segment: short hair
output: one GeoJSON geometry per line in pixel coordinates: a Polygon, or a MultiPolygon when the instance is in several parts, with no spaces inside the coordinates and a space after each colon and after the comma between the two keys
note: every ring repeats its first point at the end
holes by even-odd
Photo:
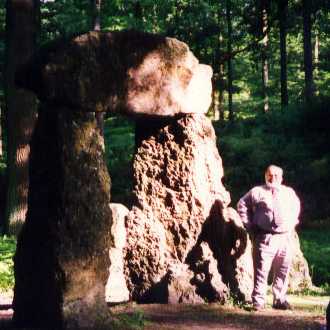
{"type": "Polygon", "coordinates": [[[271,168],[272,170],[272,168],[280,172],[281,176],[283,176],[283,169],[280,167],[276,165],[272,164],[268,166],[265,171],[265,175],[271,168]]]}

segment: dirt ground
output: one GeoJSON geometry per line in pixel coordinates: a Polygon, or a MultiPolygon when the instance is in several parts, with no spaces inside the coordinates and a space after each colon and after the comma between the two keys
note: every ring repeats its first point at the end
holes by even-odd
{"type": "MultiPolygon", "coordinates": [[[[316,297],[307,298],[303,297],[293,302],[294,311],[280,311],[272,309],[269,303],[265,311],[257,312],[251,312],[238,307],[230,306],[223,306],[216,304],[190,305],[185,304],[175,305],[156,304],[140,305],[132,303],[109,308],[113,318],[120,319],[124,319],[128,316],[134,316],[142,315],[145,325],[142,329],[149,330],[213,330],[217,329],[226,330],[312,330],[326,330],[326,322],[324,313],[329,297],[325,297],[320,300],[316,297]]],[[[10,307],[11,297],[0,297],[0,329],[10,329],[10,322],[13,312],[10,307]]]]}
{"type": "Polygon", "coordinates": [[[253,330],[268,330],[272,329],[277,330],[308,330],[325,330],[325,317],[317,314],[299,310],[287,311],[281,311],[275,310],[270,307],[261,312],[252,312],[236,307],[226,307],[215,304],[201,305],[162,305],[153,304],[149,305],[122,306],[111,309],[113,314],[117,316],[135,313],[141,310],[147,320],[144,330],[213,330],[217,329],[228,330],[236,330],[240,329],[253,330]]]}

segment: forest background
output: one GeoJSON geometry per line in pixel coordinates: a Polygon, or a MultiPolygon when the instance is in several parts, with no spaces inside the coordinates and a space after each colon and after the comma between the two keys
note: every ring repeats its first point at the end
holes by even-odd
{"type": "MultiPolygon", "coordinates": [[[[66,38],[92,29],[105,31],[131,29],[163,34],[186,42],[200,62],[211,65],[213,69],[213,101],[208,113],[216,131],[218,148],[223,161],[225,173],[224,184],[231,194],[233,207],[241,195],[253,186],[263,182],[263,173],[266,166],[271,163],[277,164],[284,168],[285,183],[295,188],[302,201],[303,209],[299,231],[302,247],[310,266],[314,283],[321,286],[328,292],[330,283],[330,189],[330,18],[330,3],[326,0],[247,0],[204,1],[200,0],[87,0],[0,0],[0,107],[1,111],[0,214],[0,288],[13,286],[12,259],[15,248],[16,236],[24,219],[27,205],[28,185],[28,144],[36,118],[37,100],[28,92],[17,89],[14,83],[14,75],[17,67],[24,62],[40,47],[57,38],[66,38]]],[[[107,161],[112,182],[112,201],[130,205],[132,186],[132,161],[134,150],[134,123],[124,118],[107,114],[104,120],[104,132],[107,161]]]]}

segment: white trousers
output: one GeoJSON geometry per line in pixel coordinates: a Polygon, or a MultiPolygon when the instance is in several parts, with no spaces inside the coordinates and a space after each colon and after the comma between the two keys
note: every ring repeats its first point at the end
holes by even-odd
{"type": "Polygon", "coordinates": [[[252,303],[262,306],[265,304],[265,299],[267,291],[268,277],[272,267],[273,274],[272,289],[274,301],[279,300],[282,302],[286,301],[286,296],[288,285],[289,274],[293,256],[292,239],[292,233],[286,233],[282,234],[257,234],[254,241],[254,288],[252,294],[252,303]]]}

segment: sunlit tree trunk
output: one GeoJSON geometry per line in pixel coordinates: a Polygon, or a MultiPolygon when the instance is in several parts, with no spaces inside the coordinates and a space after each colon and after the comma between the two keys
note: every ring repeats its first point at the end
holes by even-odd
{"type": "Polygon", "coordinates": [[[6,202],[6,209],[5,222],[2,227],[3,232],[17,233],[25,219],[25,215],[27,210],[28,178],[29,143],[36,119],[36,99],[34,95],[15,86],[15,71],[30,58],[36,47],[37,36],[39,31],[39,0],[8,0],[6,3],[6,41],[5,76],[6,118],[7,144],[7,178],[8,186],[6,202]]]}
{"type": "Polygon", "coordinates": [[[269,81],[269,77],[268,54],[269,38],[268,31],[269,27],[268,26],[268,14],[267,5],[268,1],[266,0],[262,0],[261,3],[261,17],[262,31],[263,35],[261,52],[262,68],[262,79],[263,101],[263,110],[265,113],[268,112],[269,108],[269,98],[268,93],[269,81]]]}
{"type": "Polygon", "coordinates": [[[217,23],[219,27],[219,33],[213,61],[214,73],[213,77],[214,77],[213,99],[213,120],[217,121],[224,119],[224,84],[223,82],[225,74],[224,69],[224,65],[221,61],[220,56],[221,52],[221,48],[224,41],[223,38],[221,22],[222,24],[222,13],[219,5],[217,16],[217,23]]]}
{"type": "MultiPolygon", "coordinates": [[[[315,32],[315,36],[314,53],[314,68],[315,66],[314,73],[315,79],[318,79],[319,77],[319,51],[320,47],[319,32],[317,29],[315,32]]],[[[316,95],[318,95],[319,91],[318,91],[316,86],[314,84],[314,87],[316,95]]]]}
{"type": "MultiPolygon", "coordinates": [[[[218,77],[219,85],[218,83],[219,88],[218,99],[218,119],[222,121],[224,120],[224,89],[225,83],[224,85],[225,77],[225,69],[223,61],[221,61],[218,65],[219,73],[218,77]]],[[[220,50],[223,43],[224,42],[223,33],[221,33],[222,28],[221,24],[222,20],[222,12],[220,6],[218,8],[218,24],[220,28],[218,43],[219,56],[220,58],[220,50]]]]}
{"type": "Polygon", "coordinates": [[[219,118],[222,122],[224,119],[224,78],[225,74],[224,65],[225,64],[221,63],[219,69],[219,76],[220,84],[218,96],[218,104],[219,114],[219,118]]]}
{"type": "MultiPolygon", "coordinates": [[[[228,87],[227,85],[228,91],[228,102],[229,120],[234,120],[233,103],[233,76],[232,61],[231,56],[229,56],[227,62],[227,73],[228,87]]],[[[228,54],[232,54],[232,30],[231,9],[231,0],[226,0],[226,10],[227,32],[228,33],[227,40],[227,50],[228,54]]]]}
{"type": "Polygon", "coordinates": [[[304,31],[303,35],[304,57],[304,61],[305,83],[305,96],[306,102],[310,102],[313,96],[313,69],[312,48],[311,31],[312,27],[311,14],[311,0],[303,0],[303,31],[304,31]]]}
{"type": "Polygon", "coordinates": [[[288,105],[288,98],[287,75],[287,50],[286,46],[287,30],[287,22],[288,4],[288,0],[278,0],[278,10],[280,21],[280,65],[281,71],[280,75],[281,87],[281,105],[283,109],[288,105]]]}
{"type": "MultiPolygon", "coordinates": [[[[92,29],[95,31],[100,31],[101,29],[101,0],[91,0],[92,12],[92,29]]],[[[96,112],[95,116],[96,118],[97,126],[100,131],[102,137],[104,134],[104,113],[102,112],[96,112]]]]}
{"type": "Polygon", "coordinates": [[[217,88],[213,87],[212,92],[212,96],[211,111],[212,120],[217,121],[219,120],[219,113],[218,98],[218,94],[219,92],[217,88]]]}

